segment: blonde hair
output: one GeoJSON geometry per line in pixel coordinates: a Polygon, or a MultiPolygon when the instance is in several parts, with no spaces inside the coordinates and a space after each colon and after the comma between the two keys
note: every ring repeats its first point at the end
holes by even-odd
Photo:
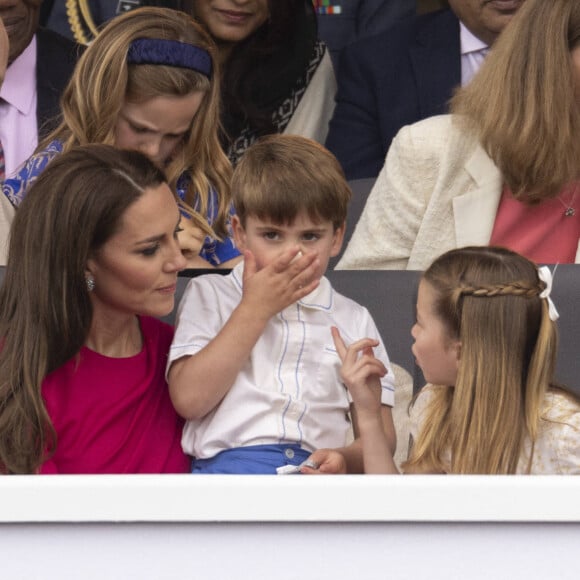
{"type": "Polygon", "coordinates": [[[527,0],[495,43],[483,66],[469,85],[458,90],[451,103],[451,112],[462,116],[464,122],[475,131],[483,146],[500,170],[506,183],[515,195],[525,201],[533,202],[558,195],[566,185],[578,179],[580,172],[580,109],[577,96],[580,80],[573,70],[570,51],[580,45],[580,3],[576,0],[527,0]]]}
{"type": "MultiPolygon", "coordinates": [[[[95,143],[114,145],[114,133],[119,113],[125,102],[138,103],[160,96],[185,96],[198,91],[205,94],[190,130],[181,148],[164,170],[171,187],[175,192],[178,180],[185,171],[190,177],[184,201],[190,207],[197,207],[202,215],[207,216],[210,188],[216,188],[220,207],[213,227],[218,235],[227,235],[226,223],[229,215],[231,166],[220,145],[218,136],[219,120],[219,65],[215,46],[209,35],[190,16],[171,9],[144,7],[126,13],[110,21],[81,56],[61,101],[63,121],[40,147],[55,139],[62,141],[65,151],[76,145],[95,143]],[[203,74],[188,68],[155,64],[128,64],[127,55],[132,42],[143,38],[176,40],[202,48],[211,55],[213,72],[210,80],[203,74]]],[[[209,233],[207,221],[203,220],[202,227],[209,233]]]]}
{"type": "Polygon", "coordinates": [[[247,216],[272,219],[275,223],[292,223],[299,212],[304,211],[315,221],[330,220],[336,230],[346,221],[347,209],[352,193],[340,165],[334,156],[323,146],[310,139],[294,135],[273,134],[259,139],[246,151],[234,171],[232,182],[232,192],[234,205],[241,224],[245,226],[247,216]]]}
{"type": "Polygon", "coordinates": [[[459,339],[461,346],[458,372],[455,385],[436,387],[409,459],[403,467],[406,472],[504,474],[515,472],[522,453],[523,442],[528,436],[532,443],[536,440],[545,395],[553,380],[557,349],[556,327],[549,317],[547,300],[539,297],[546,285],[539,279],[536,265],[518,254],[507,249],[492,247],[468,247],[449,251],[434,261],[422,278],[436,293],[434,312],[445,324],[450,338],[459,339]]]}

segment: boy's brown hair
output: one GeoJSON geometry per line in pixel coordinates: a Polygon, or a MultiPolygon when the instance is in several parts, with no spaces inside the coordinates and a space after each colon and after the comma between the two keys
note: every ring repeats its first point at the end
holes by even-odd
{"type": "Polygon", "coordinates": [[[305,211],[313,221],[331,221],[335,229],[343,226],[347,215],[347,209],[352,193],[340,165],[336,159],[326,148],[314,141],[300,136],[275,134],[261,138],[248,149],[235,169],[232,181],[233,203],[243,228],[249,215],[262,219],[270,219],[279,224],[291,224],[300,212],[305,211]]]}

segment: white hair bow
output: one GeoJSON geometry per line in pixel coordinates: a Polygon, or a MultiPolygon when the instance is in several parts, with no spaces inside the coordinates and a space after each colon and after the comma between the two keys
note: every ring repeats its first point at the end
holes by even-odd
{"type": "Polygon", "coordinates": [[[549,312],[549,316],[552,321],[556,321],[559,317],[559,314],[550,296],[552,288],[552,284],[553,278],[552,274],[550,270],[547,266],[543,266],[538,269],[538,275],[540,280],[544,282],[546,286],[544,290],[539,294],[540,298],[545,298],[548,302],[549,312]]]}

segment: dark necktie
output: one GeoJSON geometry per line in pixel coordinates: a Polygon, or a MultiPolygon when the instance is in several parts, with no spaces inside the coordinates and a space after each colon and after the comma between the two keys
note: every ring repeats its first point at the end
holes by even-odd
{"type": "Polygon", "coordinates": [[[5,162],[4,153],[2,145],[0,140],[0,181],[3,181],[5,178],[5,162]]]}

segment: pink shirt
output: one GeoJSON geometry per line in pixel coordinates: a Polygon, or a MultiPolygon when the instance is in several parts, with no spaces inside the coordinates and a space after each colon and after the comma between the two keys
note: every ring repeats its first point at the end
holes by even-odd
{"type": "Polygon", "coordinates": [[[181,473],[189,471],[190,460],[182,451],[180,441],[184,422],[173,409],[164,375],[167,357],[173,334],[172,327],[154,318],[142,317],[140,321],[143,337],[143,349],[137,355],[126,358],[110,358],[84,347],[78,355],[47,376],[42,385],[42,394],[57,436],[56,452],[41,468],[41,474],[66,473],[70,474],[129,473],[181,473]]]}
{"type": "Polygon", "coordinates": [[[537,205],[527,205],[515,199],[506,185],[502,193],[489,245],[499,245],[513,250],[538,263],[552,264],[559,263],[574,263],[580,236],[580,189],[574,198],[574,187],[565,189],[559,198],[546,200],[537,205]],[[575,207],[575,215],[566,217],[565,212],[569,204],[575,207]]]}
{"type": "Polygon", "coordinates": [[[36,69],[36,37],[33,38],[29,45],[7,69],[4,82],[0,90],[0,140],[4,149],[6,170],[6,177],[12,176],[18,169],[34,152],[38,143],[38,135],[36,111],[37,106],[36,69]]]}

